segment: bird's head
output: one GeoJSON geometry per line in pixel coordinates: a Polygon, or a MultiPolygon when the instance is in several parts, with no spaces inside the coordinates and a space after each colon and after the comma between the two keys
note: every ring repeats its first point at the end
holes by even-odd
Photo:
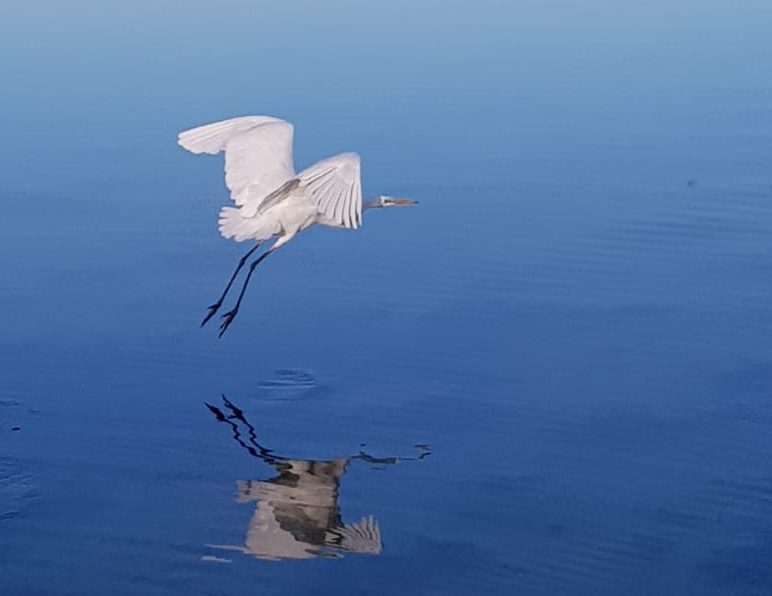
{"type": "Polygon", "coordinates": [[[380,205],[379,203],[379,207],[404,206],[417,204],[417,201],[411,199],[405,198],[396,198],[384,195],[379,196],[380,205]]]}

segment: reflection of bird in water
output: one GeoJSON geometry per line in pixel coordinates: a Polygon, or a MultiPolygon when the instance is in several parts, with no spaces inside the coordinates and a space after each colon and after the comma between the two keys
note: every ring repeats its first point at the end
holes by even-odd
{"type": "Polygon", "coordinates": [[[342,457],[327,461],[290,459],[278,456],[258,443],[254,427],[247,420],[242,411],[223,396],[228,415],[214,405],[206,404],[219,421],[227,423],[232,429],[234,439],[252,455],[271,465],[279,474],[268,480],[238,481],[238,502],[256,501],[256,509],[250,522],[244,546],[213,546],[218,549],[231,550],[267,559],[291,559],[338,556],[346,552],[377,554],[383,549],[378,522],[370,515],[354,523],[343,523],[338,502],[340,481],[350,461],[357,459],[376,464],[391,464],[407,459],[422,459],[430,453],[425,446],[418,458],[375,458],[363,453],[348,457],[342,457]]]}
{"type": "Polygon", "coordinates": [[[343,524],[338,503],[339,481],[348,463],[348,458],[340,458],[330,461],[286,460],[277,466],[278,476],[266,481],[238,481],[238,498],[239,502],[256,501],[257,505],[249,527],[243,552],[265,558],[309,558],[321,555],[334,555],[336,550],[373,554],[379,554],[382,548],[380,531],[377,523],[370,515],[353,524],[343,524]]]}

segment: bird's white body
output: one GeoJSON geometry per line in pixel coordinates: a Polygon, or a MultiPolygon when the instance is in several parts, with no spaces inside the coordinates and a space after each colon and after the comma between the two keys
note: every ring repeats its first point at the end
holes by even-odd
{"type": "Polygon", "coordinates": [[[245,116],[204,125],[179,133],[178,143],[193,154],[225,152],[225,180],[235,206],[225,206],[220,210],[219,229],[224,237],[238,241],[250,240],[258,242],[241,260],[219,300],[210,306],[202,324],[206,323],[220,307],[236,276],[248,258],[262,241],[275,238],[274,244],[251,264],[234,309],[224,315],[220,336],[236,315],[253,271],[262,260],[300,232],[315,224],[339,228],[357,229],[361,224],[363,209],[412,204],[412,200],[380,196],[363,205],[360,176],[360,157],[354,153],[342,153],[322,160],[296,174],[292,154],[293,126],[288,122],[268,116],[245,116]]]}
{"type": "Polygon", "coordinates": [[[281,203],[269,207],[252,216],[243,216],[241,208],[223,207],[220,213],[220,231],[224,237],[240,241],[251,239],[261,240],[276,236],[281,240],[287,241],[296,234],[314,224],[319,223],[320,215],[317,209],[308,200],[302,192],[292,191],[283,197],[281,203]]]}

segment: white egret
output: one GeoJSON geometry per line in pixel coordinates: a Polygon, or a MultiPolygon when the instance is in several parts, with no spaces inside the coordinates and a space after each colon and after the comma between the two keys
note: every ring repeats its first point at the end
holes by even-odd
{"type": "Polygon", "coordinates": [[[222,207],[219,218],[219,230],[224,237],[238,241],[251,240],[257,243],[239,262],[220,298],[209,307],[202,326],[219,310],[238,273],[262,242],[275,238],[273,245],[251,263],[234,308],[223,315],[219,335],[223,335],[237,314],[252,274],[257,265],[300,232],[315,224],[339,228],[357,229],[362,224],[362,212],[367,209],[415,204],[412,199],[400,199],[382,195],[363,202],[360,178],[360,157],[355,153],[342,153],[320,161],[298,173],[294,171],[292,153],[293,125],[283,120],[266,116],[245,116],[212,123],[181,132],[177,142],[192,154],[225,152],[225,181],[236,207],[222,207]]]}

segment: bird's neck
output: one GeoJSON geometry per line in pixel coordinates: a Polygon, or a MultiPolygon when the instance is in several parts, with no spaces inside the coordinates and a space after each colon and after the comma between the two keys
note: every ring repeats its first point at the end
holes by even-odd
{"type": "Polygon", "coordinates": [[[381,201],[381,197],[380,196],[364,201],[362,207],[362,211],[369,209],[382,207],[381,201]]]}

